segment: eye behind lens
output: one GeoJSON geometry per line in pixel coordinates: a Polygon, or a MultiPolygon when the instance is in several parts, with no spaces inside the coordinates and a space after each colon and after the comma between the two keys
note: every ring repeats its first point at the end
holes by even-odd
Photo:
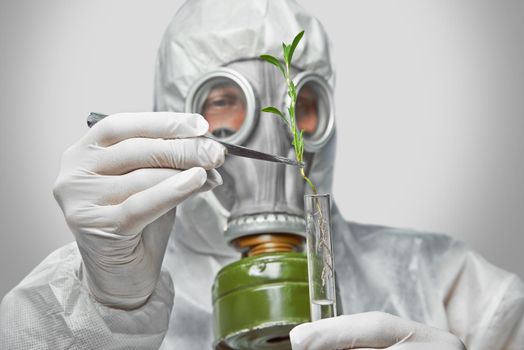
{"type": "Polygon", "coordinates": [[[256,108],[256,100],[251,86],[247,80],[237,72],[232,69],[226,68],[220,68],[201,77],[191,88],[186,99],[186,112],[197,113],[201,114],[208,121],[209,127],[209,132],[215,137],[219,138],[223,141],[238,144],[242,144],[253,130],[258,116],[255,112],[256,108]]]}

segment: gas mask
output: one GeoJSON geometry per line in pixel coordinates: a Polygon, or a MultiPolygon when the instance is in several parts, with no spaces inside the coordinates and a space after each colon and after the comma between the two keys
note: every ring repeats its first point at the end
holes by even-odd
{"type": "MultiPolygon", "coordinates": [[[[300,323],[309,321],[309,304],[307,278],[307,262],[302,251],[305,238],[305,225],[303,211],[303,197],[307,188],[296,167],[245,158],[230,156],[219,170],[225,183],[214,190],[214,194],[223,208],[230,212],[224,234],[226,242],[242,253],[243,259],[225,267],[217,274],[213,290],[216,344],[218,348],[225,346],[237,349],[277,349],[290,347],[287,336],[290,329],[300,323]],[[254,308],[252,313],[246,313],[247,305],[261,305],[254,308]]],[[[259,111],[264,106],[274,106],[285,112],[289,104],[285,82],[276,68],[260,60],[254,59],[234,62],[205,74],[189,89],[185,106],[186,112],[198,112],[209,122],[209,134],[223,141],[240,145],[267,153],[295,158],[290,130],[279,117],[259,111]]],[[[296,120],[298,128],[304,132],[306,173],[310,170],[316,156],[332,138],[334,131],[333,97],[329,85],[318,73],[297,70],[292,74],[297,89],[296,120]]]]}
{"type": "MultiPolygon", "coordinates": [[[[281,119],[271,114],[259,111],[263,107],[272,105],[284,111],[289,105],[285,82],[276,68],[265,62],[255,59],[235,62],[205,74],[191,87],[187,95],[185,108],[187,112],[201,113],[209,123],[209,133],[220,140],[272,154],[295,158],[291,143],[292,137],[288,128],[281,119]]],[[[303,201],[306,186],[296,167],[237,157],[228,157],[224,165],[219,170],[225,182],[215,190],[215,195],[230,214],[225,235],[227,243],[237,246],[240,238],[252,235],[283,233],[304,236],[303,201]]],[[[322,149],[333,135],[334,127],[333,99],[329,84],[320,76],[312,72],[296,70],[293,78],[297,87],[296,119],[298,128],[304,131],[306,174],[310,168],[316,153],[322,149]]]]}

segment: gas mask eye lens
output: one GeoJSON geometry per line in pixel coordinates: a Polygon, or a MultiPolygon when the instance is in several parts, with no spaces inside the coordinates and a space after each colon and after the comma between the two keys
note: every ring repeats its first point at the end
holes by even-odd
{"type": "Polygon", "coordinates": [[[305,71],[298,74],[294,79],[297,92],[297,100],[295,108],[295,114],[298,129],[303,131],[305,150],[309,152],[315,152],[322,148],[330,138],[334,129],[333,99],[331,90],[328,84],[322,77],[317,74],[305,71]]]}
{"type": "Polygon", "coordinates": [[[232,82],[215,84],[210,90],[204,102],[200,112],[209,123],[209,130],[215,137],[222,138],[230,136],[239,130],[245,120],[246,108],[246,101],[243,92],[237,85],[232,82]]]}
{"type": "Polygon", "coordinates": [[[317,128],[319,120],[318,119],[318,110],[317,97],[311,87],[306,85],[302,88],[298,94],[295,113],[296,115],[298,129],[303,131],[304,138],[308,138],[312,136],[317,128]]]}
{"type": "Polygon", "coordinates": [[[255,98],[252,87],[246,79],[233,69],[225,68],[221,68],[214,71],[210,72],[201,77],[190,89],[187,96],[185,110],[189,113],[199,113],[209,122],[209,133],[218,138],[226,142],[237,144],[242,144],[250,134],[256,124],[256,119],[258,115],[255,113],[256,107],[255,98]]]}

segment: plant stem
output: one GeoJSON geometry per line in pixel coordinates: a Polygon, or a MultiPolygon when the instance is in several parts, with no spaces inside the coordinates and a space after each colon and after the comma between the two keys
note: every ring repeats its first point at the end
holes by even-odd
{"type": "Polygon", "coordinates": [[[302,177],[310,187],[315,195],[318,194],[316,187],[312,182],[305,174],[304,168],[301,168],[300,171],[300,173],[302,177]]]}
{"type": "MultiPolygon", "coordinates": [[[[301,133],[297,129],[295,114],[296,99],[297,99],[296,93],[293,93],[295,90],[293,83],[290,77],[290,69],[289,62],[285,61],[285,75],[286,83],[288,87],[289,95],[291,100],[289,112],[292,131],[294,139],[294,143],[296,156],[297,161],[302,162],[303,154],[297,148],[297,146],[302,144],[303,142],[301,133]]],[[[312,182],[305,174],[304,168],[300,168],[300,173],[302,177],[310,187],[315,195],[317,194],[317,190],[315,185],[312,182]]]]}
{"type": "MultiPolygon", "coordinates": [[[[268,54],[260,55],[261,58],[277,67],[285,79],[288,90],[288,95],[290,98],[290,104],[288,109],[289,123],[286,119],[285,115],[278,108],[271,106],[262,109],[262,111],[275,114],[282,118],[289,128],[293,136],[292,144],[294,148],[296,160],[299,162],[303,161],[304,144],[303,131],[298,130],[298,126],[296,121],[295,112],[297,97],[297,91],[291,76],[290,68],[292,56],[294,51],[301,39],[305,31],[302,31],[298,34],[297,34],[290,45],[282,44],[283,48],[284,65],[282,65],[281,61],[277,58],[268,54]]],[[[316,196],[317,190],[313,183],[305,174],[304,168],[300,168],[300,174],[316,196]]]]}

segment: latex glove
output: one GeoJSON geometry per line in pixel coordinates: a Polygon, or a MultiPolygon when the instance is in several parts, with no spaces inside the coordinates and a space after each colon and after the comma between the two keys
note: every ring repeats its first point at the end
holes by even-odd
{"type": "Polygon", "coordinates": [[[83,274],[93,296],[104,305],[127,309],[135,308],[143,304],[155,289],[167,243],[175,218],[174,207],[195,192],[210,189],[223,182],[216,170],[206,171],[222,165],[226,150],[217,142],[202,138],[194,138],[207,133],[208,123],[199,115],[163,112],[157,113],[117,114],[109,116],[99,122],[80,140],[63,153],[60,172],[54,187],[54,195],[64,214],[68,225],[75,237],[83,262],[83,274]]]}
{"type": "Polygon", "coordinates": [[[396,349],[400,350],[415,349],[425,350],[429,349],[452,350],[466,350],[459,338],[448,332],[419,323],[381,312],[368,312],[357,314],[340,316],[302,324],[292,329],[290,333],[290,338],[293,350],[304,350],[361,349],[396,349]]]}

